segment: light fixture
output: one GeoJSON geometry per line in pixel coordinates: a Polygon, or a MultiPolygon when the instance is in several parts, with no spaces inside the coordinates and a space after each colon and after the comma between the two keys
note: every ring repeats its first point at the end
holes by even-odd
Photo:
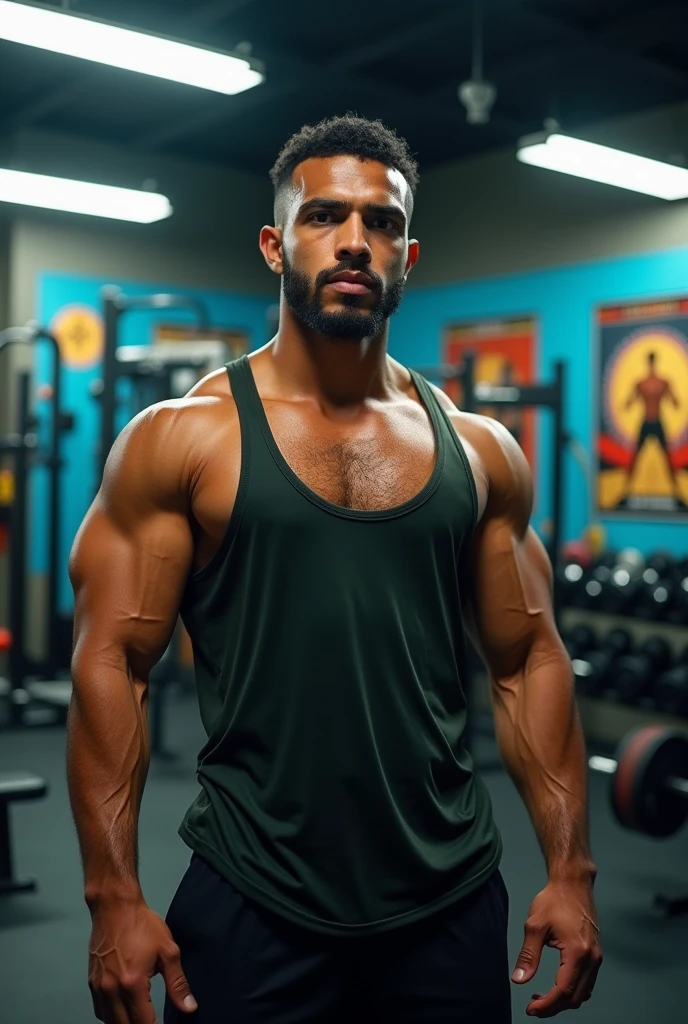
{"type": "Polygon", "coordinates": [[[147,224],[169,217],[174,210],[166,196],[159,194],[5,169],[0,169],[0,202],[4,202],[97,216],[106,218],[147,224]]]}
{"type": "Polygon", "coordinates": [[[61,11],[30,3],[18,3],[13,0],[0,0],[0,38],[7,40],[194,86],[229,95],[237,94],[260,84],[265,80],[260,62],[118,26],[70,11],[61,11]]]}
{"type": "Polygon", "coordinates": [[[688,199],[688,169],[571,137],[556,130],[522,138],[516,155],[521,162],[669,200],[688,199]]]}

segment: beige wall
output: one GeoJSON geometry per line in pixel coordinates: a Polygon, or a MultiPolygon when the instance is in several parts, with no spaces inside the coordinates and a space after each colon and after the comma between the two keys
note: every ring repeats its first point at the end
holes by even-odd
{"type": "MultiPolygon", "coordinates": [[[[421,244],[421,258],[408,281],[410,287],[481,278],[569,263],[591,261],[628,254],[688,245],[688,201],[668,202],[522,164],[515,158],[515,147],[423,172],[412,229],[421,244]]],[[[688,157],[688,104],[681,105],[587,129],[580,137],[663,160],[678,156],[688,157]]]]}
{"type": "MultiPolygon", "coordinates": [[[[0,330],[4,329],[9,323],[9,290],[10,268],[10,225],[8,220],[3,217],[0,210],[0,330]]],[[[7,412],[7,405],[9,378],[8,366],[4,356],[0,356],[0,435],[8,429],[7,412]]]]}

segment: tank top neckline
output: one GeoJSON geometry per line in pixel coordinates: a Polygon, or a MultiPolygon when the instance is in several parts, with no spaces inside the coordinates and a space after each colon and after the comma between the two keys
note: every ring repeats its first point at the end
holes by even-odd
{"type": "Polygon", "coordinates": [[[363,520],[377,520],[393,518],[409,513],[424,504],[436,490],[442,478],[445,460],[445,438],[441,420],[432,395],[421,376],[409,368],[410,373],[422,404],[430,419],[435,441],[435,463],[429,479],[417,494],[403,503],[388,509],[374,510],[353,509],[330,502],[306,485],[291,467],[283,455],[273,435],[255,380],[248,355],[244,354],[237,361],[238,367],[243,371],[266,444],[277,466],[288,481],[310,502],[328,512],[345,518],[363,520]]]}

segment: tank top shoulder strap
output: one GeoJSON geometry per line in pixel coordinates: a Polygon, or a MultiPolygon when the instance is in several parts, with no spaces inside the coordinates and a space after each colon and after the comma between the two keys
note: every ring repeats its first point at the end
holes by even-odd
{"type": "Polygon", "coordinates": [[[229,379],[232,395],[241,411],[245,409],[247,412],[252,409],[252,395],[246,375],[248,359],[246,353],[239,357],[226,363],[225,366],[229,379]]]}
{"type": "Polygon", "coordinates": [[[478,511],[478,499],[475,481],[467,454],[459,435],[446,410],[427,380],[415,370],[408,368],[418,392],[438,424],[441,434],[449,440],[449,449],[458,460],[468,480],[473,504],[474,525],[477,521],[478,511]]]}

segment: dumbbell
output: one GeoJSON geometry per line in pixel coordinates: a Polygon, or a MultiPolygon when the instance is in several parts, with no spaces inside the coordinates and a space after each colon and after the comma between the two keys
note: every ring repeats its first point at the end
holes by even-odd
{"type": "Polygon", "coordinates": [[[643,575],[645,564],[642,554],[636,549],[626,549],[616,555],[606,554],[596,560],[590,568],[565,567],[565,572],[576,581],[569,584],[569,589],[573,591],[570,602],[573,606],[593,610],[603,611],[609,614],[623,614],[633,608],[644,588],[643,575]]]}
{"type": "Polygon", "coordinates": [[[653,691],[658,678],[673,665],[673,654],[669,643],[661,637],[653,636],[643,642],[635,653],[627,654],[617,659],[610,680],[610,685],[605,694],[605,698],[639,706],[649,710],[655,709],[656,703],[653,691]]]}
{"type": "Polygon", "coordinates": [[[670,552],[661,550],[651,554],[646,561],[646,568],[655,571],[659,578],[669,578],[673,576],[677,563],[674,555],[670,552]]]}
{"type": "Polygon", "coordinates": [[[681,657],[678,664],[663,674],[659,680],[655,692],[656,701],[658,710],[671,715],[688,717],[688,648],[686,648],[681,657]]]}
{"type": "Polygon", "coordinates": [[[688,560],[687,560],[676,565],[673,578],[674,583],[673,606],[669,611],[667,615],[667,620],[675,624],[682,625],[688,625],[688,560]]]}
{"type": "Polygon", "coordinates": [[[580,624],[562,632],[561,636],[564,644],[569,654],[572,659],[580,657],[586,652],[596,647],[597,642],[594,631],[588,625],[580,624]]]}
{"type": "Polygon", "coordinates": [[[614,759],[596,756],[591,757],[588,762],[591,770],[612,775],[611,797],[612,809],[619,823],[625,827],[655,837],[666,837],[678,831],[688,818],[688,734],[660,726],[641,726],[630,733],[621,741],[614,759]]]}
{"type": "Polygon", "coordinates": [[[585,587],[589,574],[588,569],[579,561],[570,558],[557,565],[556,574],[558,587],[557,591],[561,604],[566,607],[585,607],[585,587]]]}
{"type": "Polygon", "coordinates": [[[644,593],[646,582],[643,577],[646,570],[644,558],[637,549],[628,548],[619,553],[616,563],[607,577],[601,580],[601,591],[599,599],[599,605],[601,609],[611,614],[625,614],[633,610],[644,593]]]}
{"type": "Polygon", "coordinates": [[[592,631],[582,625],[571,631],[572,640],[580,639],[582,641],[576,649],[576,657],[572,657],[572,661],[577,691],[586,696],[603,696],[614,675],[614,667],[619,657],[630,655],[634,649],[630,634],[625,629],[614,629],[604,637],[599,647],[592,631]],[[584,630],[591,634],[591,642],[584,644],[585,637],[584,630]]]}
{"type": "Polygon", "coordinates": [[[579,542],[565,544],[562,550],[562,557],[556,569],[559,599],[564,606],[586,608],[593,606],[600,591],[598,584],[599,580],[606,581],[609,577],[618,557],[614,551],[604,551],[593,558],[586,544],[579,542]]]}

